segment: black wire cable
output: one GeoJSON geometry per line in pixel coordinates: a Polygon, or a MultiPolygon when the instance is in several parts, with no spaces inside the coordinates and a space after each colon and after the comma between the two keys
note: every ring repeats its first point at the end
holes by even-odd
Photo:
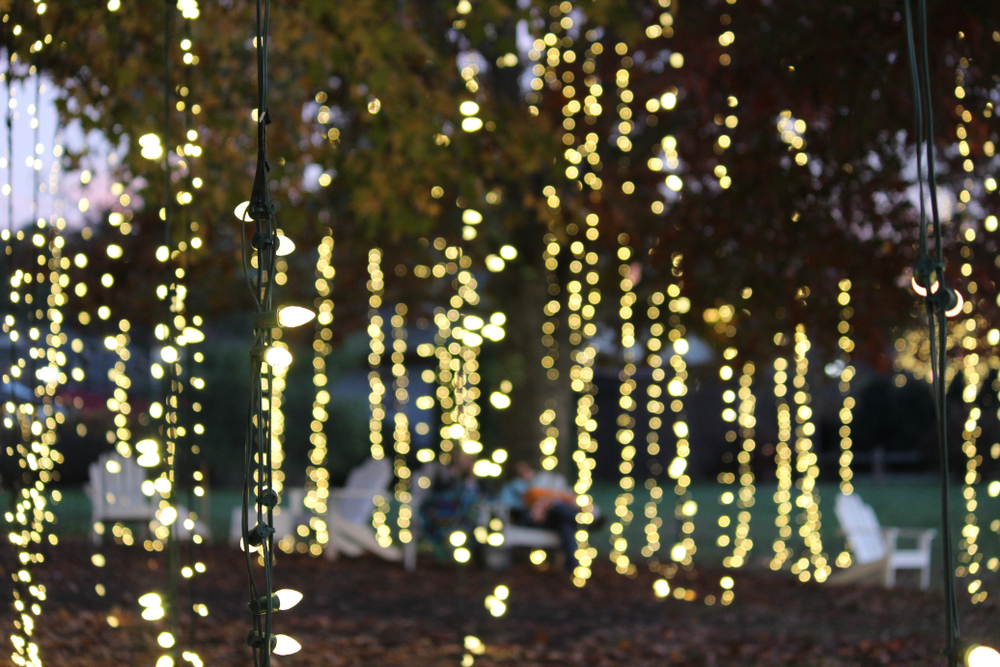
{"type": "Polygon", "coordinates": [[[924,67],[921,75],[915,43],[911,0],[905,0],[907,38],[915,102],[915,113],[917,172],[920,203],[920,255],[914,268],[914,281],[923,288],[927,319],[937,435],[941,465],[941,502],[942,544],[944,567],[944,589],[946,601],[946,654],[950,667],[955,667],[959,661],[960,624],[958,615],[950,511],[950,476],[947,437],[947,404],[945,388],[945,375],[947,359],[947,310],[957,304],[957,295],[944,284],[942,231],[937,198],[934,162],[934,133],[928,50],[926,0],[918,0],[917,24],[920,44],[920,63],[924,67]],[[923,167],[921,157],[923,150],[926,155],[934,244],[934,258],[929,254],[924,194],[923,167]]]}
{"type": "MultiPolygon", "coordinates": [[[[270,366],[264,363],[264,354],[273,341],[271,323],[255,321],[253,345],[251,349],[251,396],[248,408],[244,464],[245,473],[242,504],[242,522],[244,554],[248,577],[252,629],[247,641],[253,652],[255,667],[269,667],[272,641],[273,547],[273,510],[279,499],[273,488],[271,452],[271,407],[273,376],[270,366]],[[264,572],[264,591],[258,588],[250,551],[255,546],[259,550],[264,572]],[[256,513],[256,525],[252,530],[247,526],[252,506],[256,513]],[[251,491],[255,499],[251,504],[251,491]]],[[[242,260],[244,272],[259,314],[271,312],[277,252],[277,230],[268,185],[269,164],[267,160],[266,127],[269,121],[267,106],[267,48],[271,0],[257,0],[255,45],[257,58],[258,98],[257,108],[258,142],[256,173],[249,203],[243,215],[242,260]],[[246,225],[248,216],[255,222],[255,231],[250,245],[257,252],[257,275],[252,278],[247,264],[246,225]]]]}

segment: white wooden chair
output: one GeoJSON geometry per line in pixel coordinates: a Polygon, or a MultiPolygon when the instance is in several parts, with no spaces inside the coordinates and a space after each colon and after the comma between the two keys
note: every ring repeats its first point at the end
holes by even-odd
{"type": "Polygon", "coordinates": [[[155,505],[142,493],[142,485],[146,478],[146,471],[131,458],[126,458],[117,452],[110,452],[101,455],[98,460],[89,466],[89,483],[85,489],[92,505],[91,541],[96,544],[100,543],[101,535],[96,532],[95,525],[101,522],[148,522],[155,518],[155,505]]]}
{"type": "Polygon", "coordinates": [[[852,583],[866,579],[877,579],[890,588],[895,585],[897,570],[920,569],[920,587],[924,590],[930,587],[931,544],[938,531],[930,529],[881,528],[873,509],[856,494],[848,495],[839,494],[837,498],[835,508],[838,519],[854,554],[855,566],[838,573],[829,579],[833,583],[852,583]],[[917,540],[917,549],[901,549],[897,547],[899,538],[917,540]]]}
{"type": "Polygon", "coordinates": [[[381,546],[371,523],[375,496],[386,493],[394,477],[389,459],[384,458],[379,460],[371,459],[351,471],[343,488],[331,490],[326,518],[329,540],[324,552],[326,558],[335,560],[339,555],[356,556],[368,551],[386,560],[399,561],[403,559],[403,553],[395,546],[381,546]]]}

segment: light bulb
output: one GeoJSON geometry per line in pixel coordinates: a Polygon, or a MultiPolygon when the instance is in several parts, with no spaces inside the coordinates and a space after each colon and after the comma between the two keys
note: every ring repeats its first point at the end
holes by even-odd
{"type": "Polygon", "coordinates": [[[961,313],[964,305],[964,299],[961,293],[955,289],[956,303],[952,308],[945,311],[945,315],[948,317],[953,317],[961,313]]]}
{"type": "Polygon", "coordinates": [[[280,347],[269,347],[264,356],[265,362],[273,368],[280,369],[288,367],[292,361],[292,355],[287,349],[280,347]]]}
{"type": "Polygon", "coordinates": [[[158,448],[156,441],[149,439],[143,439],[135,444],[135,449],[142,454],[156,453],[158,448]]]}
{"type": "Polygon", "coordinates": [[[242,221],[245,219],[246,210],[249,206],[250,202],[246,201],[240,204],[234,209],[234,213],[236,217],[242,221]]]}
{"type": "Polygon", "coordinates": [[[286,635],[280,634],[275,635],[275,644],[272,652],[276,655],[290,655],[296,653],[301,649],[301,645],[294,639],[286,635]]]}
{"type": "Polygon", "coordinates": [[[296,246],[293,241],[286,236],[279,234],[277,235],[278,241],[278,246],[276,254],[280,257],[289,255],[294,251],[296,246]]]}
{"type": "Polygon", "coordinates": [[[296,306],[280,307],[277,312],[277,317],[279,326],[286,328],[298,327],[311,321],[315,318],[315,313],[306,308],[296,306]]]}
{"type": "Polygon", "coordinates": [[[175,644],[175,640],[173,636],[170,632],[164,632],[158,634],[157,641],[160,646],[164,648],[171,648],[175,644]]]}
{"type": "Polygon", "coordinates": [[[155,593],[148,593],[138,598],[138,603],[144,607],[159,607],[162,603],[161,597],[155,593]]]}
{"type": "Polygon", "coordinates": [[[149,468],[157,466],[160,461],[159,457],[154,451],[149,453],[144,453],[139,456],[136,461],[139,466],[149,468]]]}
{"type": "Polygon", "coordinates": [[[176,510],[172,507],[168,506],[157,512],[157,517],[161,524],[167,526],[171,525],[176,520],[178,515],[176,510]]]}
{"type": "Polygon", "coordinates": [[[143,610],[141,616],[144,620],[151,621],[155,621],[164,617],[165,613],[164,609],[160,606],[151,606],[143,610]]]}
{"type": "Polygon", "coordinates": [[[965,663],[967,667],[1000,667],[1000,652],[988,646],[977,645],[968,650],[965,657],[965,663]]]}
{"type": "Polygon", "coordinates": [[[290,589],[283,589],[276,591],[274,595],[278,598],[279,602],[278,610],[287,610],[298,604],[303,599],[303,594],[297,591],[290,589]]]}
{"type": "Polygon", "coordinates": [[[203,342],[205,340],[205,336],[203,332],[193,327],[185,327],[183,331],[183,336],[186,344],[195,344],[203,342]]]}

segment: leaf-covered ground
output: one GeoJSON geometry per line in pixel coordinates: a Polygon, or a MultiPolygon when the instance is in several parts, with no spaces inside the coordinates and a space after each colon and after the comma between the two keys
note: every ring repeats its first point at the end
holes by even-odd
{"type": "MultiPolygon", "coordinates": [[[[274,659],[276,667],[406,665],[410,667],[459,665],[465,656],[464,639],[471,635],[483,641],[486,650],[474,658],[476,665],[710,666],[715,665],[942,665],[943,608],[941,594],[908,588],[842,587],[797,584],[787,575],[762,570],[736,573],[736,601],[728,607],[654,597],[651,585],[658,575],[642,570],[632,579],[616,574],[609,564],[598,563],[589,586],[577,590],[562,572],[540,571],[523,562],[504,575],[423,564],[415,574],[373,559],[334,561],[281,555],[276,568],[276,588],[296,588],[306,595],[298,607],[275,616],[275,630],[295,637],[304,647],[298,655],[274,659]],[[510,587],[507,614],[493,619],[482,602],[501,583],[510,587]]],[[[48,585],[48,597],[35,632],[45,664],[57,667],[154,665],[161,652],[155,638],[166,626],[141,620],[136,599],[143,593],[164,588],[164,562],[137,548],[105,548],[107,566],[96,569],[91,563],[92,546],[68,540],[48,550],[45,563],[34,568],[37,580],[48,585]],[[104,597],[94,592],[97,582],[106,586],[104,597]],[[108,616],[118,619],[118,627],[109,626],[108,616]]],[[[244,641],[250,625],[242,554],[229,546],[198,548],[208,573],[182,585],[181,605],[190,610],[192,601],[207,603],[211,614],[183,627],[181,644],[188,648],[192,630],[196,650],[209,667],[245,666],[252,662],[244,641]]],[[[964,636],[1000,645],[1000,615],[993,596],[983,604],[961,606],[964,636]]],[[[12,552],[1,555],[3,599],[11,601],[12,552]]],[[[702,570],[682,585],[697,589],[727,573],[702,570]]],[[[0,622],[6,636],[14,615],[7,601],[0,622]]],[[[9,665],[9,643],[0,656],[1,665],[9,665]]],[[[997,590],[999,581],[990,580],[986,589],[997,590]]]]}

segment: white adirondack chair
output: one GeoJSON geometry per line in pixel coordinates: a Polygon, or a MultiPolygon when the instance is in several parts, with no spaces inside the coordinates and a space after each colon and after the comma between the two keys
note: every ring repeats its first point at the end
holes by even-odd
{"type": "Polygon", "coordinates": [[[338,555],[357,556],[368,551],[386,560],[399,561],[403,559],[403,553],[396,546],[385,547],[379,544],[371,520],[375,496],[386,493],[393,478],[393,472],[389,459],[369,460],[351,471],[343,488],[333,489],[330,494],[326,519],[329,538],[324,554],[329,559],[336,559],[338,555]]]}
{"type": "MultiPolygon", "coordinates": [[[[283,492],[285,502],[273,512],[274,542],[276,543],[296,530],[299,524],[308,521],[304,504],[307,489],[299,487],[290,487],[283,492]]],[[[229,538],[229,543],[238,547],[243,534],[239,526],[242,513],[242,504],[232,509],[229,538]]],[[[248,517],[248,529],[253,529],[256,524],[256,510],[252,507],[248,517]]]]}
{"type": "Polygon", "coordinates": [[[131,458],[126,458],[117,452],[110,452],[102,455],[89,466],[89,483],[86,490],[92,505],[91,541],[96,544],[100,544],[101,536],[94,528],[99,522],[148,522],[155,518],[155,507],[142,491],[142,484],[146,479],[146,471],[131,458]]]}
{"type": "Polygon", "coordinates": [[[834,583],[852,583],[871,578],[878,578],[887,588],[895,585],[897,570],[920,569],[920,588],[926,590],[930,586],[931,544],[937,533],[934,529],[881,528],[873,509],[856,494],[848,495],[839,494],[836,501],[835,512],[853,551],[856,565],[835,575],[828,580],[834,583]],[[900,538],[917,540],[917,549],[899,549],[897,543],[900,538]]]}

